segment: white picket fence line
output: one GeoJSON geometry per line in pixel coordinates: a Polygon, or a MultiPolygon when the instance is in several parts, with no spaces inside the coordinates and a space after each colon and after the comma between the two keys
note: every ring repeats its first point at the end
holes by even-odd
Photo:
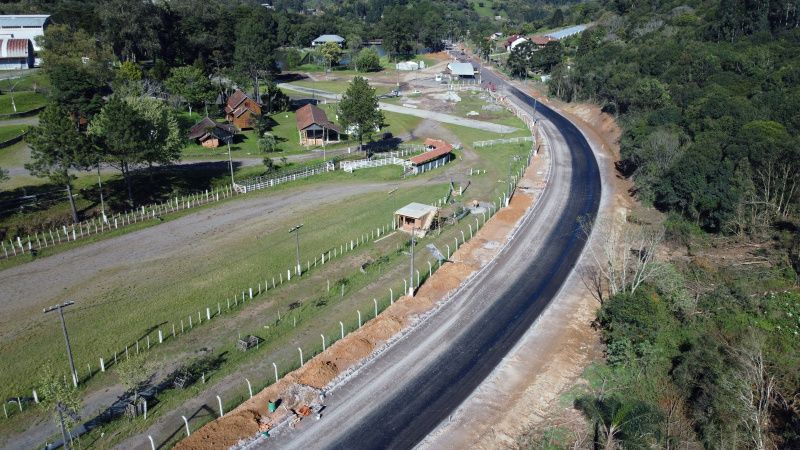
{"type": "Polygon", "coordinates": [[[46,232],[37,232],[24,238],[20,236],[8,240],[10,245],[6,246],[4,241],[0,241],[1,256],[5,259],[34,252],[63,243],[70,242],[148,220],[153,220],[162,215],[196,207],[224,199],[233,195],[234,191],[231,186],[227,185],[222,189],[173,198],[163,203],[142,206],[133,210],[112,215],[104,220],[100,218],[96,218],[51,229],[46,232]]]}
{"type": "Polygon", "coordinates": [[[534,142],[534,136],[525,136],[523,137],[507,138],[490,140],[478,141],[473,142],[473,147],[477,148],[509,143],[534,142]]]}
{"type": "Polygon", "coordinates": [[[273,177],[265,176],[256,177],[236,183],[233,185],[236,192],[244,194],[250,192],[275,186],[288,182],[306,178],[315,175],[328,172],[335,170],[335,164],[331,160],[326,163],[302,169],[282,175],[273,177]]]}
{"type": "Polygon", "coordinates": [[[342,161],[340,164],[340,168],[346,172],[350,173],[358,169],[370,168],[391,165],[398,165],[408,169],[411,165],[411,162],[400,158],[392,157],[384,157],[384,158],[369,160],[371,159],[367,159],[352,161],[342,161]]]}

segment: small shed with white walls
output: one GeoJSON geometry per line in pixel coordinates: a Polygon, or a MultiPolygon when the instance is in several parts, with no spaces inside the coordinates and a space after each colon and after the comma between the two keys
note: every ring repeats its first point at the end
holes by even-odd
{"type": "Polygon", "coordinates": [[[403,231],[410,233],[414,232],[416,236],[424,236],[426,232],[430,229],[440,209],[430,205],[413,202],[401,208],[394,213],[394,220],[397,229],[403,231]]]}

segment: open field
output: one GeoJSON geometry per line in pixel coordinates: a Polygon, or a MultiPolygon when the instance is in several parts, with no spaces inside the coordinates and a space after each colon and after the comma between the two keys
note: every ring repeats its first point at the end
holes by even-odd
{"type": "Polygon", "coordinates": [[[27,131],[29,127],[25,125],[2,125],[2,122],[0,122],[0,142],[6,141],[19,136],[23,134],[27,131]]]}
{"type": "MultiPolygon", "coordinates": [[[[31,91],[21,91],[13,93],[14,104],[16,105],[16,112],[26,112],[40,107],[46,105],[46,97],[42,94],[31,91]]],[[[12,105],[12,94],[5,93],[0,95],[0,114],[11,114],[15,112],[12,105]]]]}

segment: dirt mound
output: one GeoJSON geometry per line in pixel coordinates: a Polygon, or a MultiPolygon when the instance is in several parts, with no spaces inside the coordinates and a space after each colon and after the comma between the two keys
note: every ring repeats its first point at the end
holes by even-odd
{"type": "Polygon", "coordinates": [[[195,432],[188,438],[178,442],[174,448],[182,450],[207,450],[226,448],[235,445],[242,437],[255,435],[259,430],[258,423],[259,414],[253,411],[241,411],[232,414],[226,415],[224,422],[218,420],[210,423],[195,432]]]}
{"type": "Polygon", "coordinates": [[[339,371],[337,364],[329,360],[320,360],[315,358],[305,366],[298,378],[298,382],[320,389],[324,388],[330,381],[338,375],[339,371]]]}
{"type": "Polygon", "coordinates": [[[400,331],[403,327],[402,322],[395,317],[389,315],[385,316],[379,316],[376,321],[369,322],[367,331],[371,338],[380,341],[384,341],[400,331]]]}

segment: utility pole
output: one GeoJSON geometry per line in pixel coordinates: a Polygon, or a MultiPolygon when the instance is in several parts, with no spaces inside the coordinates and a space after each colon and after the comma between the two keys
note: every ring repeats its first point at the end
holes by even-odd
{"type": "Polygon", "coordinates": [[[415,234],[415,228],[416,227],[412,226],[411,238],[410,251],[410,269],[409,286],[408,295],[413,298],[414,294],[414,256],[415,234]]]}
{"type": "Polygon", "coordinates": [[[290,229],[288,233],[295,233],[296,241],[296,272],[299,277],[301,274],[301,264],[300,260],[299,241],[299,231],[303,224],[300,224],[290,229]]]}
{"type": "Polygon", "coordinates": [[[231,140],[233,139],[233,135],[230,135],[226,140],[228,149],[229,163],[230,172],[232,188],[233,188],[234,182],[234,174],[232,165],[231,144],[231,140]]]}
{"type": "Polygon", "coordinates": [[[74,387],[78,387],[78,375],[75,366],[67,330],[63,313],[63,308],[73,305],[75,301],[68,301],[68,302],[44,309],[43,312],[46,313],[56,310],[58,311],[66,344],[67,353],[71,369],[74,387]]]}
{"type": "Polygon", "coordinates": [[[69,444],[66,431],[63,413],[63,407],[60,402],[57,406],[59,416],[60,428],[62,436],[63,443],[63,447],[65,450],[69,450],[69,444]]]}
{"type": "Polygon", "coordinates": [[[108,223],[108,221],[107,217],[105,213],[104,204],[104,200],[101,177],[100,166],[99,162],[98,161],[97,167],[98,181],[100,197],[101,205],[101,209],[102,219],[104,223],[108,223]]]}

